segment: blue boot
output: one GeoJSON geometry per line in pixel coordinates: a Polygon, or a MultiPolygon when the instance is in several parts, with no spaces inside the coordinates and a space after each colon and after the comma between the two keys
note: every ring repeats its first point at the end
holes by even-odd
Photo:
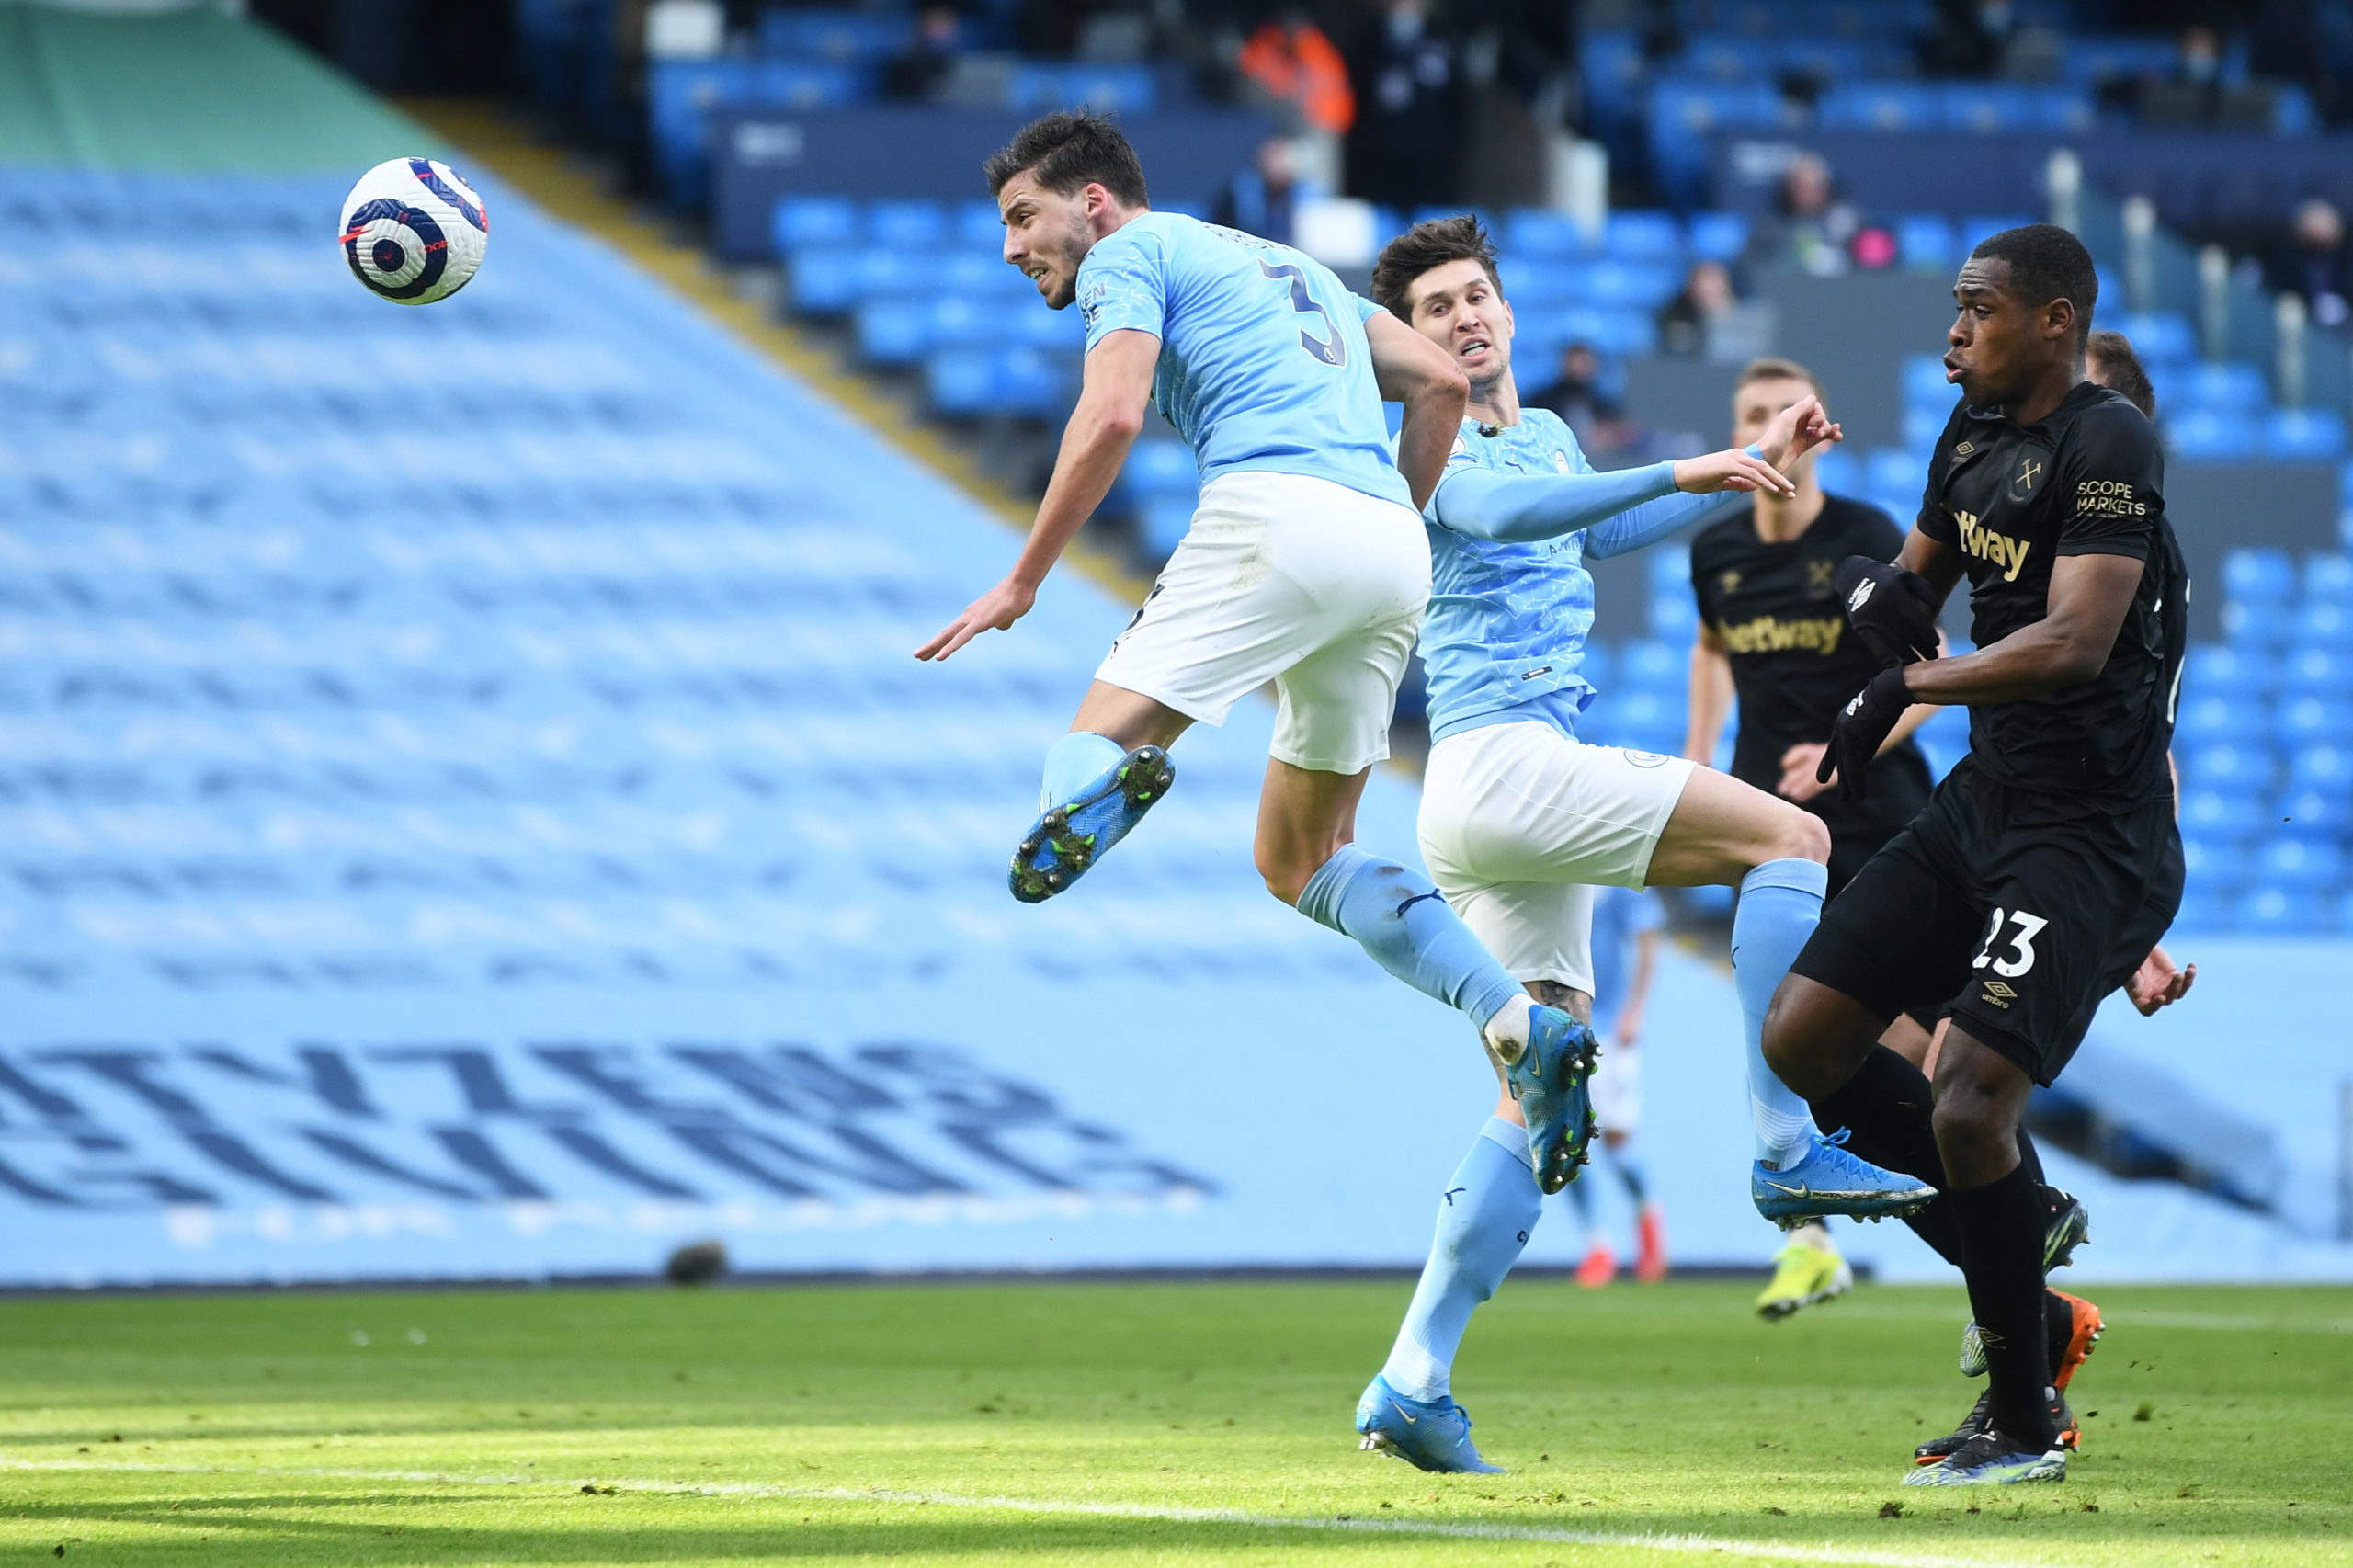
{"type": "Polygon", "coordinates": [[[1936,1199],[1938,1190],[1913,1177],[1882,1169],[1849,1153],[1843,1146],[1849,1133],[1844,1128],[1833,1137],[1816,1137],[1805,1158],[1788,1169],[1769,1170],[1760,1161],[1752,1165],[1752,1198],[1760,1215],[1778,1221],[1840,1214],[1874,1219],[1914,1213],[1936,1199]]]}
{"type": "Polygon", "coordinates": [[[1063,891],[1140,821],[1146,812],[1165,795],[1173,781],[1174,767],[1164,748],[1149,745],[1135,749],[1070,800],[1042,813],[1021,843],[1010,867],[1009,886],[1015,899],[1036,904],[1063,891]]]}
{"type": "Polygon", "coordinates": [[[1355,1420],[1363,1449],[1388,1453],[1427,1471],[1493,1474],[1507,1471],[1483,1460],[1469,1436],[1472,1422],[1465,1411],[1449,1397],[1437,1403],[1413,1400],[1396,1392],[1381,1375],[1376,1375],[1361,1397],[1355,1420]]]}
{"type": "Polygon", "coordinates": [[[1518,1058],[1506,1064],[1506,1084],[1526,1121],[1529,1143],[1540,1190],[1547,1194],[1557,1193],[1570,1182],[1587,1157],[1587,1146],[1597,1129],[1590,1103],[1589,1081],[1599,1050],[1591,1030],[1564,1011],[1536,1006],[1529,1013],[1530,1040],[1518,1058]]]}

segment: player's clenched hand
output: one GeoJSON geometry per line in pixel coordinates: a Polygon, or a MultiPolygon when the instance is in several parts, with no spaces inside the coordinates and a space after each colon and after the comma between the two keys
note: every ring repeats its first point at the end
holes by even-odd
{"type": "Polygon", "coordinates": [[[2134,1006],[2144,1016],[2151,1016],[2185,995],[2193,984],[2197,970],[2194,962],[2178,968],[2161,946],[2153,949],[2128,983],[2128,994],[2134,1006]]]}
{"type": "Polygon", "coordinates": [[[1901,665],[1882,671],[1842,709],[1816,769],[1816,780],[1826,784],[1836,776],[1840,799],[1852,802],[1867,798],[1869,768],[1898,721],[1912,703],[1901,665]]]}
{"type": "Polygon", "coordinates": [[[1871,653],[1886,664],[1896,665],[1938,658],[1937,595],[1925,578],[1902,567],[1863,555],[1849,555],[1837,567],[1834,579],[1851,625],[1871,653]]]}
{"type": "Polygon", "coordinates": [[[1794,801],[1802,802],[1823,792],[1836,783],[1836,769],[1828,779],[1817,778],[1816,771],[1827,746],[1822,744],[1802,743],[1787,748],[1781,759],[1783,774],[1777,787],[1777,793],[1794,801]]]}
{"type": "Polygon", "coordinates": [[[986,630],[1007,630],[1033,607],[1036,590],[1007,579],[976,599],[953,621],[914,653],[918,660],[944,660],[986,630]]]}
{"type": "Polygon", "coordinates": [[[1743,449],[1731,449],[1677,460],[1672,465],[1676,489],[1686,494],[1710,494],[1727,491],[1768,493],[1786,499],[1795,496],[1795,486],[1771,465],[1743,449]]]}
{"type": "Polygon", "coordinates": [[[1842,427],[1829,420],[1817,396],[1810,396],[1780,412],[1756,444],[1768,461],[1783,472],[1812,449],[1843,440],[1842,427]]]}

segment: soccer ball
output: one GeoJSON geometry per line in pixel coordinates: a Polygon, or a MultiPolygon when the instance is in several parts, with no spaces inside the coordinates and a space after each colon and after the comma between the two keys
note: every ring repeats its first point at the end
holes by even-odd
{"type": "Polygon", "coordinates": [[[361,177],[344,202],[341,240],[350,268],[361,283],[381,297],[406,305],[425,305],[452,295],[474,276],[484,256],[488,229],[487,213],[478,195],[445,164],[424,158],[398,158],[379,165],[361,177]]]}

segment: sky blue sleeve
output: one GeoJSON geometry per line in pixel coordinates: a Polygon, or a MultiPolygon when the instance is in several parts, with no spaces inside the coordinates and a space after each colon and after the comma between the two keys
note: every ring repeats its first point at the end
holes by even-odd
{"type": "MultiPolygon", "coordinates": [[[[1608,558],[1643,548],[1727,506],[1749,500],[1747,492],[1722,492],[1692,495],[1674,494],[1629,508],[1587,530],[1583,554],[1588,558],[1608,558]]],[[[1761,451],[1752,445],[1746,451],[1761,459],[1761,451]]]]}
{"type": "Polygon", "coordinates": [[[1351,292],[1348,297],[1357,307],[1359,323],[1382,312],[1382,308],[1371,301],[1351,292]]]}
{"type": "Polygon", "coordinates": [[[1086,330],[1085,350],[1089,353],[1110,332],[1137,329],[1164,338],[1167,268],[1165,249],[1158,236],[1122,232],[1101,240],[1090,250],[1082,267],[1077,297],[1086,330]]]}
{"type": "Polygon", "coordinates": [[[1457,446],[1461,462],[1450,460],[1430,505],[1431,516],[1442,526],[1473,538],[1521,543],[1589,528],[1646,502],[1657,506],[1663,500],[1711,499],[1675,496],[1672,462],[1612,472],[1528,475],[1497,473],[1470,461],[1457,446]]]}

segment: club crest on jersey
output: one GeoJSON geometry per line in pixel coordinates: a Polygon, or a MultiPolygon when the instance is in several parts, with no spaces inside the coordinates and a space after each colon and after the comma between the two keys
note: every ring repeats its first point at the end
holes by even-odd
{"type": "Polygon", "coordinates": [[[2024,504],[2033,498],[2038,483],[2046,471],[2042,455],[2029,451],[2021,458],[2019,465],[2012,476],[2008,488],[2008,499],[2015,504],[2024,504]]]}
{"type": "Polygon", "coordinates": [[[1999,570],[2005,582],[2016,582],[2031,548],[2031,541],[2019,540],[1982,526],[1976,514],[1954,508],[1952,514],[1958,526],[1962,552],[1989,561],[1999,570]]]}
{"type": "Polygon", "coordinates": [[[1834,591],[1835,562],[1826,558],[1808,559],[1805,563],[1807,577],[1807,590],[1809,597],[1817,598],[1826,597],[1834,591]]]}
{"type": "Polygon", "coordinates": [[[1556,449],[1552,455],[1554,467],[1557,472],[1564,474],[1570,472],[1570,463],[1565,452],[1556,449]]]}
{"type": "Polygon", "coordinates": [[[1727,596],[1736,592],[1743,580],[1743,574],[1735,570],[1727,570],[1721,574],[1719,581],[1721,593],[1727,596]]]}

